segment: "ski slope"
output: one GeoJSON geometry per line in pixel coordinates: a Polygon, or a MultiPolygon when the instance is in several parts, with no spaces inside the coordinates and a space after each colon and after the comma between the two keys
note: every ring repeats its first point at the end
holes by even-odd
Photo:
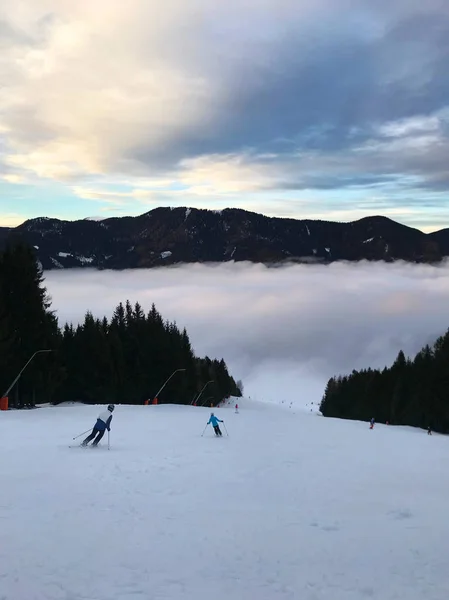
{"type": "Polygon", "coordinates": [[[104,406],[69,406],[0,413],[0,600],[448,600],[449,594],[447,501],[449,497],[449,438],[427,434],[420,430],[376,425],[372,432],[365,423],[326,419],[309,412],[242,400],[238,416],[230,407],[214,411],[224,420],[230,437],[214,438],[210,426],[201,437],[211,409],[174,406],[116,407],[112,424],[110,452],[105,438],[98,449],[69,448],[73,436],[91,426],[104,406]]]}

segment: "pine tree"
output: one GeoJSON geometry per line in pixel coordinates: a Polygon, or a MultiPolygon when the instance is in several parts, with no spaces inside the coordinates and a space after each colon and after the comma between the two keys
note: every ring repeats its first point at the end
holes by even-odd
{"type": "Polygon", "coordinates": [[[432,348],[427,345],[412,360],[406,357],[403,351],[399,352],[395,361],[389,368],[385,367],[382,371],[374,370],[353,371],[350,376],[331,378],[327,384],[320,407],[324,416],[329,416],[355,419],[368,420],[373,416],[380,421],[387,421],[392,424],[409,425],[435,429],[434,430],[449,433],[449,398],[447,392],[449,388],[449,330],[445,335],[438,338],[432,348]]]}
{"type": "Polygon", "coordinates": [[[9,385],[11,376],[6,375],[11,372],[10,366],[15,346],[15,332],[10,318],[3,305],[2,298],[0,294],[0,394],[4,393],[9,385]]]}
{"type": "MultiPolygon", "coordinates": [[[[56,351],[60,340],[56,318],[50,309],[50,301],[43,283],[42,272],[31,249],[22,243],[8,246],[0,256],[0,304],[3,315],[3,320],[8,322],[6,335],[9,339],[9,355],[6,371],[12,380],[37,350],[47,349],[56,351]]],[[[56,357],[46,356],[44,361],[43,356],[37,356],[24,372],[11,397],[11,404],[32,404],[37,399],[44,401],[51,399],[61,374],[55,372],[59,369],[56,357]]]]}
{"type": "Polygon", "coordinates": [[[13,391],[10,404],[25,405],[40,401],[76,400],[91,403],[109,402],[141,404],[152,396],[176,370],[183,369],[168,381],[158,401],[189,404],[193,396],[209,378],[215,380],[210,392],[215,403],[236,387],[223,360],[200,359],[195,356],[186,329],[181,331],[175,322],[165,322],[153,303],[147,316],[138,302],[133,305],[129,300],[116,306],[110,322],[107,317],[98,320],[88,310],[82,323],[75,327],[67,323],[60,330],[43,282],[43,277],[32,250],[22,244],[17,244],[0,253],[0,383],[5,390],[26,362],[37,350],[50,349],[55,351],[45,359],[45,367],[36,359],[26,370],[13,391]]]}

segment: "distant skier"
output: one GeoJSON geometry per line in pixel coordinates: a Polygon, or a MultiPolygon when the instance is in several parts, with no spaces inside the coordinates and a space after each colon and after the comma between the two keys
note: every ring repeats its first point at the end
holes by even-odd
{"type": "Polygon", "coordinates": [[[374,428],[375,420],[373,417],[370,421],[370,429],[373,429],[374,428]]]}
{"type": "Polygon", "coordinates": [[[89,442],[95,439],[91,446],[97,446],[99,442],[102,438],[106,430],[110,431],[110,426],[112,418],[112,413],[114,410],[114,405],[110,404],[107,409],[98,416],[97,421],[90,435],[82,442],[81,446],[87,446],[89,442]]]}
{"type": "Polygon", "coordinates": [[[237,403],[236,402],[235,409],[235,413],[238,414],[239,412],[239,408],[237,403]]]}
{"type": "Polygon", "coordinates": [[[213,412],[212,412],[209,420],[207,424],[207,425],[212,424],[213,427],[216,435],[218,436],[222,436],[222,433],[218,424],[219,422],[222,423],[223,421],[219,419],[215,416],[213,412]]]}
{"type": "Polygon", "coordinates": [[[432,432],[430,424],[428,427],[427,433],[428,435],[432,435],[432,432]]]}

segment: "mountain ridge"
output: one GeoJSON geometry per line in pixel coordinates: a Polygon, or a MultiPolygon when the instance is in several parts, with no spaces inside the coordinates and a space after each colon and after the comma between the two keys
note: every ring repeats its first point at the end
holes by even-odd
{"type": "Polygon", "coordinates": [[[90,218],[70,221],[46,217],[38,217],[27,221],[15,228],[7,227],[0,228],[0,247],[9,241],[20,240],[33,246],[44,269],[92,267],[103,269],[148,268],[182,263],[244,261],[268,264],[283,262],[328,263],[342,260],[351,261],[367,260],[393,262],[397,260],[422,263],[438,263],[449,254],[449,228],[426,234],[418,229],[407,226],[381,215],[375,215],[348,222],[271,217],[241,209],[229,208],[220,211],[185,207],[173,208],[159,207],[135,217],[112,217],[100,220],[90,218]]]}

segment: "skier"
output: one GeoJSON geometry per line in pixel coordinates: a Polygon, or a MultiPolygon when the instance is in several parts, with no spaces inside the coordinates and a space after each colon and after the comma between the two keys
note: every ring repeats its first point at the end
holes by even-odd
{"type": "Polygon", "coordinates": [[[375,420],[373,417],[370,421],[370,429],[373,429],[374,427],[375,420]]]}
{"type": "Polygon", "coordinates": [[[107,409],[98,416],[97,421],[90,435],[82,442],[81,446],[87,446],[89,442],[95,438],[91,446],[97,446],[100,441],[104,435],[106,429],[110,432],[110,426],[112,418],[112,413],[114,410],[114,405],[110,404],[107,409]]]}
{"type": "Polygon", "coordinates": [[[428,427],[427,433],[428,435],[432,435],[432,432],[430,424],[428,427]]]}
{"type": "Polygon", "coordinates": [[[239,410],[238,404],[236,402],[235,409],[235,413],[238,414],[239,410]]]}
{"type": "Polygon", "coordinates": [[[222,433],[218,424],[220,422],[224,422],[215,416],[213,412],[212,412],[209,420],[207,424],[207,425],[212,424],[213,427],[216,435],[218,436],[222,436],[222,433]]]}

